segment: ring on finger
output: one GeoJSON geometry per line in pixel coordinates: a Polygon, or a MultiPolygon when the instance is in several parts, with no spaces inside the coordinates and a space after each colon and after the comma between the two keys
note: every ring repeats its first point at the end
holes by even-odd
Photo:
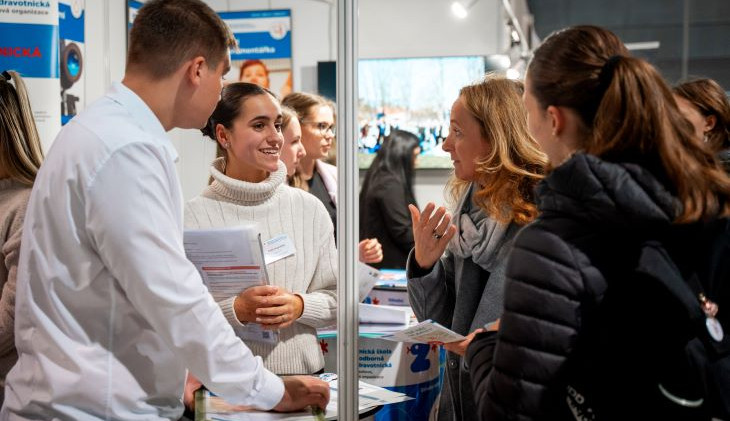
{"type": "Polygon", "coordinates": [[[443,237],[443,235],[436,233],[438,232],[434,229],[432,234],[433,238],[437,239],[437,240],[443,237]]]}

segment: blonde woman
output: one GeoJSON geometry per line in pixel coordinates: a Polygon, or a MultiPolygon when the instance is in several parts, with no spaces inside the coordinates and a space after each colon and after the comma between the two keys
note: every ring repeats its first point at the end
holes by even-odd
{"type": "Polygon", "coordinates": [[[4,71],[0,76],[0,259],[0,397],[0,404],[3,399],[4,383],[5,377],[17,359],[14,341],[14,325],[15,291],[18,261],[24,216],[31,189],[43,157],[40,141],[34,121],[26,89],[21,77],[15,71],[4,71]]]}
{"type": "Polygon", "coordinates": [[[476,333],[489,323],[495,322],[501,317],[506,257],[518,230],[537,216],[537,209],[533,201],[533,187],[542,179],[547,159],[527,131],[526,113],[521,100],[523,89],[522,83],[491,76],[478,83],[462,88],[451,110],[449,133],[442,148],[450,154],[454,165],[454,174],[446,187],[453,201],[458,201],[453,220],[444,208],[428,203],[421,213],[415,206],[410,205],[415,245],[409,256],[407,264],[408,289],[410,302],[419,320],[432,319],[467,337],[465,341],[444,345],[448,352],[444,386],[441,395],[438,419],[443,420],[471,419],[476,410],[469,375],[462,363],[464,352],[476,333]]]}

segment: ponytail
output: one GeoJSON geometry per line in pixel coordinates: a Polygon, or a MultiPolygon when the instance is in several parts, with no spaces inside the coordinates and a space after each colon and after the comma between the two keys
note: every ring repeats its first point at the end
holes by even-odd
{"type": "Polygon", "coordinates": [[[612,76],[596,112],[591,132],[584,147],[585,151],[610,161],[626,160],[639,163],[651,171],[661,180],[668,180],[681,204],[674,222],[685,223],[713,217],[730,215],[730,180],[716,163],[713,152],[704,146],[696,139],[677,107],[671,91],[655,68],[642,59],[631,57],[620,57],[615,63],[612,76]]]}
{"type": "Polygon", "coordinates": [[[615,34],[597,26],[576,26],[559,31],[549,36],[536,51],[528,69],[532,92],[543,109],[550,105],[571,108],[579,114],[585,135],[578,147],[609,162],[634,162],[649,170],[678,198],[680,207],[675,216],[675,223],[687,223],[717,217],[730,217],[730,181],[709,149],[703,146],[679,111],[670,89],[656,70],[644,60],[632,57],[615,34]]]}

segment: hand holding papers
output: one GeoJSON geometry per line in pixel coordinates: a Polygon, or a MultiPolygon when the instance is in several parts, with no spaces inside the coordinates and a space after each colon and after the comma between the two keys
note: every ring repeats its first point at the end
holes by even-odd
{"type": "Polygon", "coordinates": [[[214,299],[218,301],[237,294],[242,290],[249,287],[267,284],[267,277],[258,229],[254,223],[230,228],[223,228],[199,230],[185,230],[184,235],[184,245],[187,258],[195,265],[214,299]]]}
{"type": "MultiPolygon", "coordinates": [[[[258,287],[268,284],[268,278],[265,265],[258,227],[254,223],[235,227],[199,230],[186,230],[184,234],[184,244],[187,257],[196,267],[213,298],[218,301],[237,295],[242,291],[252,287],[258,287]]],[[[245,340],[262,341],[272,343],[278,341],[278,333],[264,330],[261,325],[252,323],[245,326],[235,326],[234,329],[239,337],[245,340]]],[[[251,290],[250,295],[256,294],[257,290],[251,290]]]]}
{"type": "Polygon", "coordinates": [[[422,322],[403,330],[381,337],[384,339],[401,342],[425,343],[436,342],[447,343],[461,341],[467,339],[463,336],[454,332],[438,323],[431,320],[426,320],[422,322]]]}

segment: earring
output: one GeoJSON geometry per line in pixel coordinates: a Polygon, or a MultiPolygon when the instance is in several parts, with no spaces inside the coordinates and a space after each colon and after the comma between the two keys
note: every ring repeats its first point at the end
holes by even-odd
{"type": "Polygon", "coordinates": [[[228,149],[230,146],[231,145],[230,142],[227,142],[222,146],[226,149],[228,149]]]}
{"type": "Polygon", "coordinates": [[[706,143],[708,142],[708,136],[706,132],[703,137],[703,142],[706,143]]]}

